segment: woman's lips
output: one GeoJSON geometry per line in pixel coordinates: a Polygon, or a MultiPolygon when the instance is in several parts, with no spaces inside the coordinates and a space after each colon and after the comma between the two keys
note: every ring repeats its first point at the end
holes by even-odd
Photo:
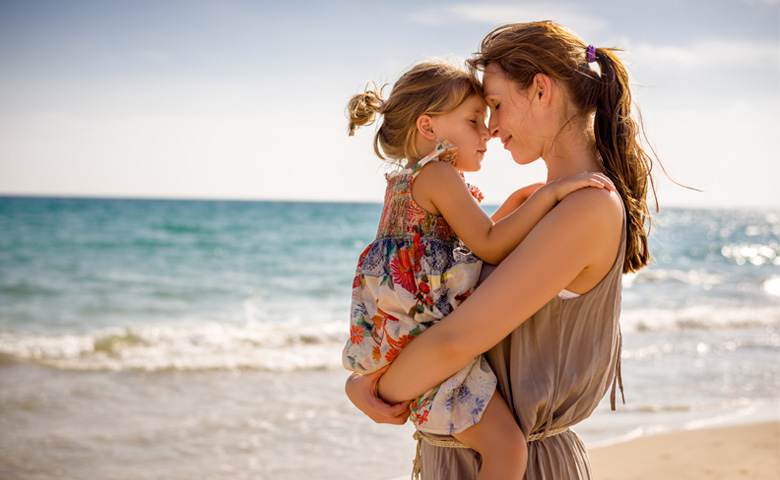
{"type": "Polygon", "coordinates": [[[502,143],[505,149],[506,149],[509,142],[510,142],[512,138],[511,134],[510,136],[503,140],[502,139],[502,143]]]}

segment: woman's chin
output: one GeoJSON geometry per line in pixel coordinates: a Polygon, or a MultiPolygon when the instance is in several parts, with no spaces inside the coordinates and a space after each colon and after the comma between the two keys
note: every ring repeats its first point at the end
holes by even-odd
{"type": "Polygon", "coordinates": [[[514,162],[520,165],[525,165],[529,164],[533,162],[538,158],[530,158],[526,155],[524,155],[520,152],[510,151],[512,158],[514,162]]]}

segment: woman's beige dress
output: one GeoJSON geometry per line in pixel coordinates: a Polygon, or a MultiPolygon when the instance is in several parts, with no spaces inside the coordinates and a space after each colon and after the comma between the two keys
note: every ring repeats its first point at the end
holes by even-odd
{"type": "MultiPolygon", "coordinates": [[[[581,295],[570,299],[554,298],[506,338],[485,354],[497,376],[499,390],[509,405],[526,436],[555,433],[572,426],[589,417],[611,386],[611,409],[615,409],[616,386],[623,392],[620,365],[622,339],[619,322],[621,306],[621,281],[625,250],[626,228],[624,220],[621,236],[621,248],[611,269],[596,287],[581,295]]],[[[576,433],[568,430],[529,442],[526,480],[591,480],[591,471],[585,446],[576,433]]],[[[479,466],[479,456],[470,449],[438,447],[423,441],[421,447],[422,480],[475,480],[479,466]]]]}

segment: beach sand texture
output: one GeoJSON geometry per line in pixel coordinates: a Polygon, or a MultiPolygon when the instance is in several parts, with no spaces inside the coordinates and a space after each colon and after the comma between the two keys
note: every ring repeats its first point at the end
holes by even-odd
{"type": "MultiPolygon", "coordinates": [[[[780,421],[743,425],[674,432],[650,436],[599,448],[589,449],[593,480],[731,480],[735,479],[772,480],[780,479],[780,421]]],[[[391,480],[406,480],[409,476],[400,476],[391,480]]]]}
{"type": "Polygon", "coordinates": [[[594,480],[649,480],[653,479],[698,480],[744,479],[759,480],[780,480],[780,421],[687,431],[655,435],[609,446],[590,450],[594,480]]]}

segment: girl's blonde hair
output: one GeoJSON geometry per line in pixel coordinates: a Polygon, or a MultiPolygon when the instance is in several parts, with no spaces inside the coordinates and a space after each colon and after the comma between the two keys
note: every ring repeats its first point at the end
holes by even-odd
{"type": "Polygon", "coordinates": [[[571,32],[551,21],[508,24],[495,29],[483,39],[480,50],[468,63],[472,70],[481,69],[492,63],[497,64],[522,89],[528,88],[536,74],[541,73],[561,82],[566,86],[572,101],[581,113],[593,113],[593,128],[596,146],[600,155],[604,172],[613,182],[625,205],[627,213],[627,242],[623,272],[634,272],[647,265],[650,259],[648,240],[650,217],[646,196],[649,186],[653,186],[652,169],[654,160],[640,145],[640,125],[632,117],[632,105],[628,71],[615,53],[616,49],[590,47],[571,32]],[[600,75],[589,67],[588,49],[592,51],[600,69],[600,75]]]}
{"type": "Polygon", "coordinates": [[[399,163],[402,159],[420,157],[415,147],[417,130],[416,125],[417,118],[424,113],[433,116],[448,113],[456,108],[471,95],[482,95],[481,84],[473,73],[464,68],[460,68],[442,61],[427,61],[418,64],[402,75],[394,85],[387,100],[382,98],[382,89],[370,84],[363,93],[356,94],[349,100],[347,108],[349,117],[348,133],[352,137],[357,127],[373,124],[378,114],[383,116],[382,122],[374,138],[374,151],[382,160],[389,160],[399,163]]]}

